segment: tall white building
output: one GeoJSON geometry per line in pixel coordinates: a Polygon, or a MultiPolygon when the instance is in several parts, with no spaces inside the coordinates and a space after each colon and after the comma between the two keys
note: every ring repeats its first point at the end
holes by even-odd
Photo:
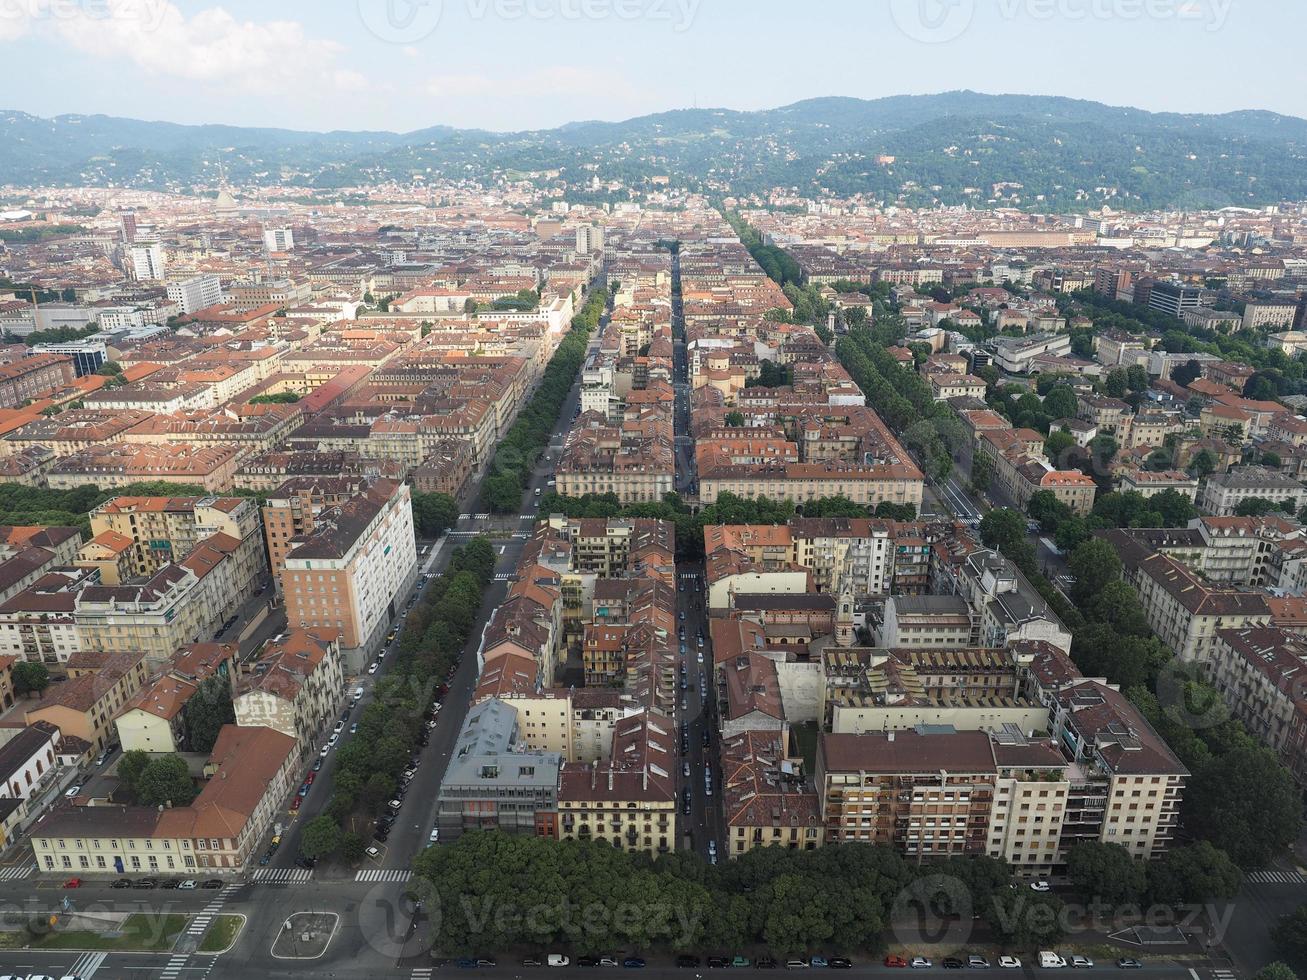
{"type": "Polygon", "coordinates": [[[164,279],[166,268],[166,260],[163,245],[158,242],[140,242],[133,245],[131,249],[131,255],[134,276],[137,281],[155,281],[164,279]]]}
{"type": "Polygon", "coordinates": [[[222,302],[223,295],[218,275],[212,274],[200,274],[183,279],[169,282],[167,286],[167,293],[169,300],[179,305],[185,314],[191,314],[199,310],[222,302]]]}
{"type": "Polygon", "coordinates": [[[265,249],[269,252],[287,252],[293,250],[294,246],[293,232],[291,228],[264,228],[264,241],[265,249]]]}
{"type": "Polygon", "coordinates": [[[579,253],[586,254],[602,251],[604,244],[604,231],[602,227],[590,225],[581,225],[576,228],[576,249],[579,253]]]}

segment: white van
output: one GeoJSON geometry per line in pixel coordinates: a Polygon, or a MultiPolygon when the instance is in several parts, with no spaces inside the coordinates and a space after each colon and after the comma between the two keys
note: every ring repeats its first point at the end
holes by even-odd
{"type": "Polygon", "coordinates": [[[1057,953],[1052,951],[1039,951],[1039,964],[1041,968],[1065,968],[1067,964],[1065,959],[1057,953]]]}

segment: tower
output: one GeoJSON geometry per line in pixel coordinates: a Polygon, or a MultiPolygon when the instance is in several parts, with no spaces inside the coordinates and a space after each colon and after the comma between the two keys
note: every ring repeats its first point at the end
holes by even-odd
{"type": "Polygon", "coordinates": [[[835,642],[838,647],[852,647],[855,639],[854,620],[854,599],[849,574],[841,574],[837,602],[837,607],[835,623],[835,642]]]}

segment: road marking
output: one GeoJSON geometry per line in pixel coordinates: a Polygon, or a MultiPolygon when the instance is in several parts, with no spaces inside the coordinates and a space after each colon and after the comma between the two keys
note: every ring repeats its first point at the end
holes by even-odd
{"type": "Polygon", "coordinates": [[[103,963],[108,954],[103,952],[85,954],[75,961],[69,969],[69,974],[78,977],[82,980],[90,980],[103,963]]]}
{"type": "Polygon", "coordinates": [[[1216,969],[1212,971],[1216,980],[1235,980],[1236,976],[1233,970],[1223,969],[1216,969]]]}
{"type": "Polygon", "coordinates": [[[0,880],[11,880],[24,879],[30,877],[37,869],[37,865],[32,864],[21,867],[6,868],[0,871],[0,880]]]}
{"type": "Polygon", "coordinates": [[[433,972],[433,968],[427,967],[422,968],[413,968],[411,976],[412,980],[426,980],[432,976],[433,972]]]}
{"type": "Polygon", "coordinates": [[[507,582],[516,580],[516,574],[509,572],[501,572],[495,574],[494,581],[499,582],[507,582]]]}
{"type": "Polygon", "coordinates": [[[403,883],[408,881],[412,876],[412,871],[405,869],[367,869],[358,871],[355,878],[355,882],[382,882],[403,883]]]}
{"type": "Polygon", "coordinates": [[[182,970],[188,958],[188,954],[181,954],[171,956],[161,974],[161,980],[173,980],[182,970]]]}
{"type": "Polygon", "coordinates": [[[311,869],[290,868],[286,869],[261,868],[255,871],[252,881],[257,883],[278,884],[306,883],[312,879],[313,873],[311,869]]]}
{"type": "Polygon", "coordinates": [[[1302,884],[1306,880],[1302,874],[1296,871],[1263,870],[1246,873],[1246,877],[1249,882],[1264,884],[1302,884]]]}

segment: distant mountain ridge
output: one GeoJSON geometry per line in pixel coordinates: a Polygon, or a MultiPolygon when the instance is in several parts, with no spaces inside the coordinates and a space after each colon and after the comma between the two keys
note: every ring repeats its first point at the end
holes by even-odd
{"type": "Polygon", "coordinates": [[[1255,205],[1307,198],[1307,120],[1252,109],[1218,115],[1161,113],[1060,97],[957,92],[867,100],[845,97],[815,98],[768,110],[678,109],[616,122],[578,121],[552,129],[505,133],[435,126],[407,133],[337,131],[321,133],[284,129],[152,122],[99,115],[62,115],[49,120],[13,110],[0,110],[0,183],[107,184],[166,189],[216,184],[220,163],[228,180],[332,188],[385,180],[446,177],[492,180],[502,176],[562,181],[570,196],[583,197],[593,176],[641,188],[655,175],[667,175],[683,186],[715,193],[763,191],[792,186],[805,195],[862,193],[905,206],[1004,204],[1048,211],[1110,204],[1120,208],[1255,205]]]}

